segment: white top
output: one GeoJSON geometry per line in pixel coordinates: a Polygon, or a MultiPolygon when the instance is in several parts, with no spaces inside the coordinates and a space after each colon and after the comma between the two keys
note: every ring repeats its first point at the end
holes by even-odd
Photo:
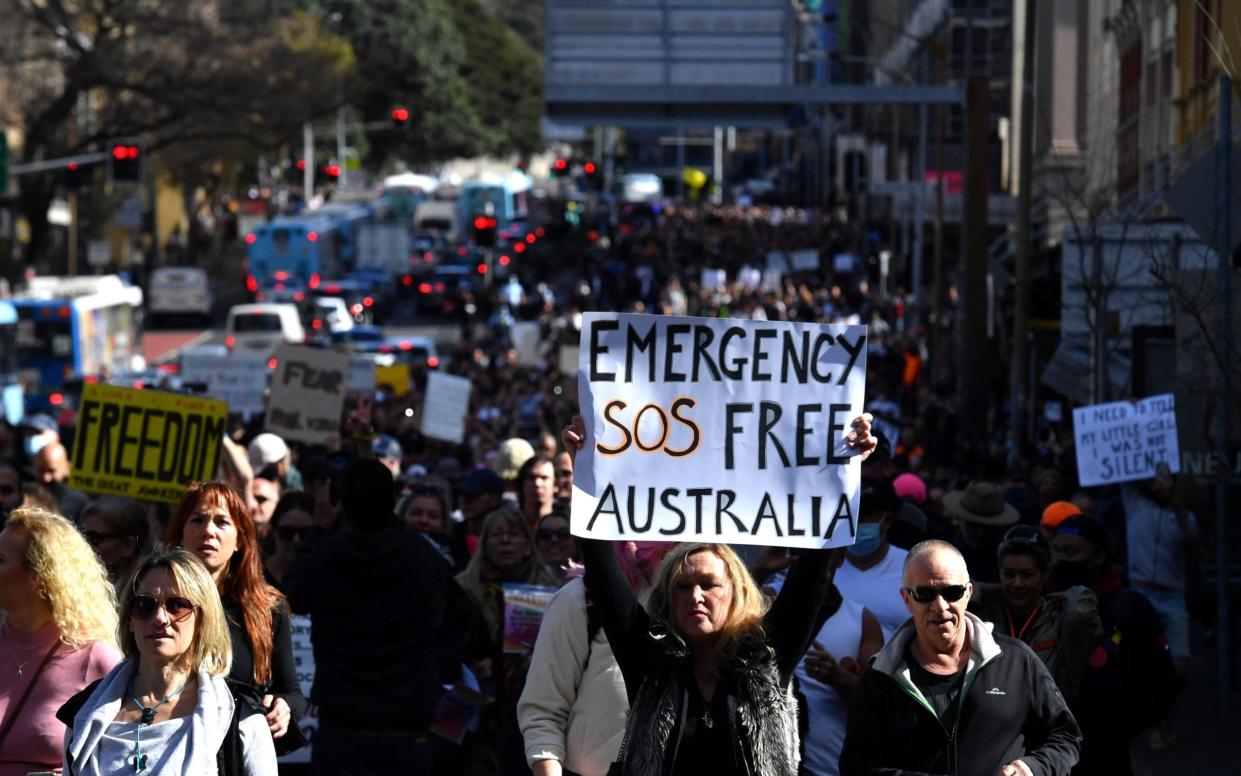
{"type": "Polygon", "coordinates": [[[1197,533],[1197,519],[1190,511],[1183,526],[1174,510],[1164,508],[1145,496],[1134,485],[1124,485],[1121,490],[1126,522],[1128,572],[1131,581],[1183,592],[1186,586],[1186,569],[1190,543],[1197,533]]]}
{"type": "Polygon", "coordinates": [[[859,571],[848,558],[835,573],[834,582],[844,599],[869,609],[877,618],[882,628],[885,642],[898,627],[911,617],[900,595],[904,562],[908,551],[890,545],[885,557],[875,566],[865,571],[859,571]]]}
{"type": "MultiPolygon", "coordinates": [[[[183,757],[188,750],[187,739],[190,734],[192,717],[187,716],[149,725],[141,725],[140,746],[146,766],[143,770],[147,773],[185,773],[188,765],[183,757]]],[[[81,776],[110,776],[114,774],[135,774],[134,762],[139,735],[139,723],[112,722],[105,730],[98,746],[95,757],[87,762],[81,776]]]]}
{"type": "MultiPolygon", "coordinates": [[[[849,703],[835,688],[808,675],[804,658],[795,671],[806,706],[808,722],[808,731],[804,741],[803,770],[815,776],[839,776],[839,759],[844,743],[849,703]]],[[[862,606],[845,599],[838,609],[824,624],[815,639],[838,661],[847,656],[857,660],[862,636],[862,606]]]]}

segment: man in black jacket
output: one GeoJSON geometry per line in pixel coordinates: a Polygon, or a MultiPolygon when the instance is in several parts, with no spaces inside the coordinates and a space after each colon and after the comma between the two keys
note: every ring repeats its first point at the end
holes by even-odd
{"type": "Polygon", "coordinates": [[[863,674],[854,693],[840,765],[842,774],[999,774],[1003,776],[1044,776],[1068,774],[1078,758],[1081,737],[1077,724],[1045,667],[1024,643],[996,634],[966,609],[972,589],[964,559],[953,545],[933,540],[914,545],[905,562],[902,596],[913,618],[901,626],[863,674]]]}
{"type": "Polygon", "coordinates": [[[428,736],[446,665],[459,665],[461,624],[455,621],[460,594],[449,568],[430,544],[394,516],[395,492],[391,472],[377,461],[365,459],[352,462],[341,476],[340,493],[344,511],[344,527],[303,551],[288,580],[288,597],[294,612],[310,614],[315,676],[311,697],[318,706],[320,723],[312,750],[312,773],[390,773],[394,767],[405,774],[430,774],[432,752],[428,736]]]}

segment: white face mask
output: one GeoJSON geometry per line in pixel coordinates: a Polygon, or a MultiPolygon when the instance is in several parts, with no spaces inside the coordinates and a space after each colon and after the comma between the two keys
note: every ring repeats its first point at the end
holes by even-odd
{"type": "Polygon", "coordinates": [[[25,438],[24,445],[26,454],[32,458],[36,455],[51,441],[50,435],[43,433],[29,436],[25,438]]]}

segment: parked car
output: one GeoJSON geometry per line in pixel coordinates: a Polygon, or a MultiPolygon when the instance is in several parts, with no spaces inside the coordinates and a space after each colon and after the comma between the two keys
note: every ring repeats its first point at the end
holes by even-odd
{"type": "Polygon", "coordinates": [[[301,344],[307,339],[296,305],[285,303],[256,303],[237,305],[230,309],[225,330],[225,343],[228,348],[251,352],[271,352],[282,343],[301,344]]]}
{"type": "Polygon", "coordinates": [[[205,326],[210,324],[212,308],[212,296],[207,272],[203,268],[186,266],[182,267],[159,267],[150,274],[146,296],[147,306],[147,325],[153,327],[158,324],[178,323],[205,326]]]}

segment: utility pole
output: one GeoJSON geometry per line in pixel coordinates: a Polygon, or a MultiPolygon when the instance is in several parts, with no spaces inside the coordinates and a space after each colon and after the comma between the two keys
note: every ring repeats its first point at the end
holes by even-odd
{"type": "Polygon", "coordinates": [[[1021,79],[1019,85],[1021,92],[1017,169],[1018,181],[1016,224],[1014,237],[1016,254],[1013,332],[1010,366],[1010,428],[1014,457],[1020,456],[1025,442],[1024,416],[1031,397],[1024,395],[1028,362],[1027,351],[1029,336],[1028,320],[1029,316],[1031,181],[1033,125],[1034,52],[1036,45],[1036,0],[1025,0],[1021,79]]]}
{"type": "Polygon", "coordinates": [[[965,187],[963,201],[962,312],[957,331],[958,337],[960,418],[967,437],[977,442],[985,432],[989,405],[988,386],[987,309],[988,160],[989,92],[987,78],[981,75],[970,75],[967,81],[966,102],[966,146],[965,187]]]}
{"type": "Polygon", "coordinates": [[[1231,364],[1231,319],[1230,302],[1232,239],[1230,227],[1231,143],[1231,104],[1232,82],[1226,74],[1219,79],[1216,198],[1217,257],[1218,265],[1217,294],[1217,334],[1221,355],[1217,368],[1216,385],[1217,392],[1216,451],[1222,462],[1215,486],[1216,492],[1217,667],[1217,693],[1221,711],[1227,711],[1230,686],[1230,637],[1228,551],[1229,494],[1228,474],[1231,470],[1227,455],[1231,439],[1231,402],[1228,387],[1228,370],[1231,364]]]}
{"type": "Polygon", "coordinates": [[[314,132],[312,124],[308,121],[303,124],[303,152],[304,168],[303,173],[304,205],[308,207],[314,193],[314,170],[315,166],[314,147],[314,132]]]}
{"type": "MultiPolygon", "coordinates": [[[[924,311],[925,300],[923,290],[925,207],[925,176],[927,157],[928,106],[923,102],[919,107],[919,131],[916,168],[912,177],[916,187],[914,195],[914,231],[912,252],[913,256],[911,283],[913,287],[914,301],[912,312],[909,316],[908,330],[916,336],[924,311]]],[[[929,60],[924,52],[922,72],[924,83],[929,70],[929,60]]]]}
{"type": "Polygon", "coordinates": [[[339,191],[347,188],[347,169],[345,123],[345,109],[343,105],[337,109],[336,120],[336,152],[340,171],[337,185],[339,191]]]}

